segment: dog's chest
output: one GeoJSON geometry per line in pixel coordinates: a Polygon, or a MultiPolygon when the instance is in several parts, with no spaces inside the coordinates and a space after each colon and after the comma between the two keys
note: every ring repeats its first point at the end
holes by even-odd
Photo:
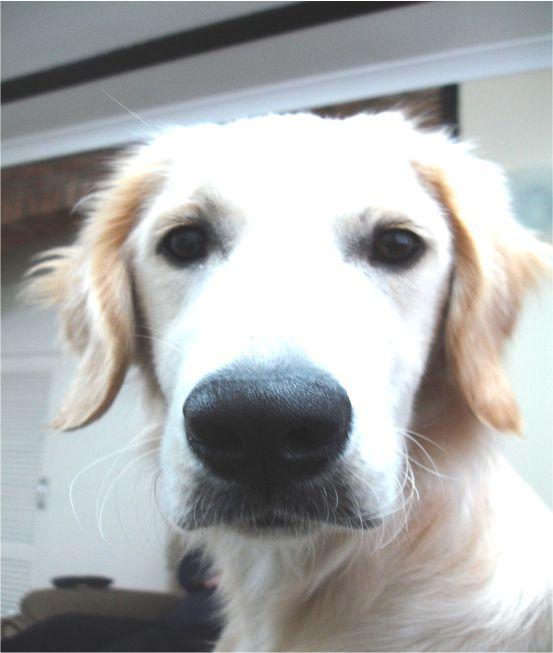
{"type": "Polygon", "coordinates": [[[315,564],[303,565],[296,559],[292,565],[290,558],[283,561],[282,556],[273,551],[271,555],[258,555],[251,565],[243,566],[241,577],[233,579],[234,586],[228,594],[230,598],[227,611],[229,644],[222,642],[223,650],[225,646],[235,651],[253,651],[319,650],[332,641],[332,650],[340,650],[341,633],[364,631],[368,615],[365,609],[367,594],[353,609],[351,605],[351,592],[341,581],[340,575],[331,575],[323,580],[319,577],[323,569],[315,564]]]}
{"type": "Polygon", "coordinates": [[[305,576],[301,567],[283,563],[282,552],[271,547],[271,550],[241,551],[239,568],[234,568],[230,574],[223,574],[224,592],[228,596],[227,609],[227,629],[223,636],[220,650],[226,650],[225,646],[234,651],[269,651],[298,649],[297,644],[302,625],[309,622],[299,616],[304,614],[304,600],[301,593],[305,590],[305,576]],[[228,646],[224,641],[228,636],[228,646]],[[292,632],[295,636],[290,640],[292,632]]]}

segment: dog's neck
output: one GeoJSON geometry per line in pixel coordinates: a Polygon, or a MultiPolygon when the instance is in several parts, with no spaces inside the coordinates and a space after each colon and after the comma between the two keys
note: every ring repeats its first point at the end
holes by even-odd
{"type": "MultiPolygon", "coordinates": [[[[526,578],[513,573],[512,565],[522,564],[518,553],[529,535],[524,525],[514,524],[510,510],[505,492],[517,502],[525,490],[497,453],[493,434],[484,433],[468,410],[452,394],[448,409],[457,412],[446,424],[435,419],[424,433],[441,447],[431,455],[437,470],[414,469],[419,499],[413,503],[403,525],[391,538],[381,532],[323,532],[308,538],[255,539],[223,532],[207,544],[221,572],[221,594],[226,607],[227,627],[218,650],[316,650],[322,641],[327,650],[374,650],[441,650],[457,641],[459,650],[487,641],[490,650],[507,650],[506,642],[522,635],[520,597],[537,595],[534,586],[540,582],[539,569],[532,569],[526,578]],[[494,601],[492,588],[499,584],[503,605],[520,605],[512,618],[513,632],[496,633],[489,626],[499,608],[494,601]]],[[[536,504],[532,497],[525,497],[526,511],[536,504]]],[[[430,463],[419,454],[418,458],[427,469],[430,463]]],[[[526,640],[520,639],[519,647],[529,646],[526,640]]],[[[537,523],[535,516],[528,523],[537,523]]]]}

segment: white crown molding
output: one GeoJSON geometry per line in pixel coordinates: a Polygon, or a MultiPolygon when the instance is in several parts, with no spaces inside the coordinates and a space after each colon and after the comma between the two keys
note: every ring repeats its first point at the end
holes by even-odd
{"type": "Polygon", "coordinates": [[[534,71],[551,67],[552,38],[548,35],[451,50],[437,53],[294,79],[284,82],[199,98],[181,103],[162,106],[140,112],[140,118],[153,129],[149,130],[130,114],[82,123],[74,126],[5,139],[2,144],[2,166],[10,166],[82,151],[114,146],[151,137],[152,133],[176,124],[193,124],[201,122],[224,121],[271,112],[290,111],[394,93],[503,75],[534,71]]]}

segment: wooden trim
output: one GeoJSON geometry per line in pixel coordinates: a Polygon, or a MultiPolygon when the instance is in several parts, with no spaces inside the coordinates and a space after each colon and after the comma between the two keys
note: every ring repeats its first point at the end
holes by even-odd
{"type": "Polygon", "coordinates": [[[416,121],[418,125],[424,129],[448,128],[451,134],[456,136],[458,131],[458,85],[453,85],[446,86],[405,93],[401,93],[374,98],[316,108],[311,110],[318,115],[343,118],[362,112],[377,112],[393,110],[400,110],[416,121]]]}
{"type": "Polygon", "coordinates": [[[2,244],[4,248],[18,246],[38,237],[53,236],[62,234],[78,221],[78,216],[72,214],[75,205],[93,190],[94,186],[109,171],[109,163],[120,149],[104,149],[95,151],[6,168],[1,170],[2,234],[2,244]]]}

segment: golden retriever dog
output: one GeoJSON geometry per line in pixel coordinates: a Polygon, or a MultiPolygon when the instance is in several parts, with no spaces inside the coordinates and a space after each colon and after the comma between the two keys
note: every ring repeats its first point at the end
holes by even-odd
{"type": "Polygon", "coordinates": [[[549,513],[497,452],[501,432],[520,433],[519,411],[501,366],[502,348],[515,325],[523,298],[546,268],[542,246],[512,218],[501,172],[441,132],[423,133],[396,112],[334,120],[307,115],[274,116],[170,130],[118,161],[111,179],[88,201],[88,217],[75,246],[56,250],[34,268],[29,291],[42,302],[59,305],[64,335],[81,358],[76,377],[56,418],[54,427],[70,431],[89,424],[110,408],[132,363],[141,368],[147,395],[163,418],[159,499],[166,518],[194,545],[204,546],[221,578],[219,591],[226,624],[217,651],[547,651],[551,645],[549,513]]]}

